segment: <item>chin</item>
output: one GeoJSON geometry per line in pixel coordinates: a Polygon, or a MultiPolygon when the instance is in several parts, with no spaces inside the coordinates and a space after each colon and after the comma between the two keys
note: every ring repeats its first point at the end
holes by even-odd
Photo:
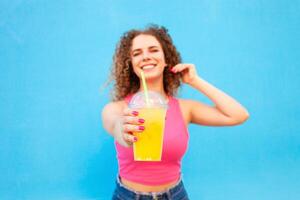
{"type": "Polygon", "coordinates": [[[146,75],[145,73],[145,79],[148,80],[152,80],[150,81],[155,80],[157,79],[158,81],[162,76],[161,75],[153,74],[148,74],[146,75]]]}

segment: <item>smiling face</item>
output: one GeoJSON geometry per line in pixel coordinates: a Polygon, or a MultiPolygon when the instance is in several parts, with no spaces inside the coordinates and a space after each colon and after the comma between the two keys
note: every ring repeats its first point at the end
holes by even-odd
{"type": "Polygon", "coordinates": [[[144,71],[145,77],[148,80],[156,78],[162,78],[163,76],[163,72],[166,65],[164,53],[161,45],[157,39],[153,36],[152,35],[140,34],[133,39],[130,54],[131,61],[133,68],[134,71],[139,78],[142,70],[144,71]]]}

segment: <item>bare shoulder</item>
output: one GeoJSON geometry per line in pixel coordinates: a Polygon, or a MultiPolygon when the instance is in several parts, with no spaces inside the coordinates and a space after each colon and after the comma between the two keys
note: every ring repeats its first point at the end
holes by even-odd
{"type": "Polygon", "coordinates": [[[193,108],[195,105],[200,106],[206,106],[204,103],[197,101],[189,99],[178,99],[180,103],[185,109],[189,109],[189,110],[193,108]]]}
{"type": "Polygon", "coordinates": [[[189,102],[189,100],[180,98],[178,98],[178,101],[181,107],[181,109],[188,109],[190,105],[189,102]]]}
{"type": "Polygon", "coordinates": [[[178,98],[181,110],[181,111],[185,120],[187,124],[190,123],[195,123],[195,113],[197,113],[196,115],[200,114],[201,113],[207,112],[208,109],[212,108],[212,107],[201,102],[193,100],[187,99],[179,99],[178,98]]]}
{"type": "Polygon", "coordinates": [[[188,99],[183,99],[179,98],[181,99],[178,98],[181,108],[187,112],[190,112],[193,107],[197,105],[197,106],[201,105],[205,105],[200,102],[188,99]]]}

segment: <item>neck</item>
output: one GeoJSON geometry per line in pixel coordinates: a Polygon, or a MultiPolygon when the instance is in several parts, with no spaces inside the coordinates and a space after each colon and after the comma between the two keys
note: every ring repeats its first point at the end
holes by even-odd
{"type": "MultiPolygon", "coordinates": [[[[147,87],[149,91],[154,91],[160,93],[163,97],[167,98],[167,95],[164,90],[163,84],[163,80],[162,79],[159,81],[155,80],[151,81],[152,80],[146,80],[147,84],[147,87]]],[[[142,84],[142,82],[140,82],[140,87],[139,91],[143,91],[144,90],[142,84]]]]}

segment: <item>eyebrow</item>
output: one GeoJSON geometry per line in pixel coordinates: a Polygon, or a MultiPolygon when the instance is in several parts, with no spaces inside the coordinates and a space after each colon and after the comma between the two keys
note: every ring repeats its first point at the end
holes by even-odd
{"type": "MultiPolygon", "coordinates": [[[[149,46],[148,49],[158,48],[158,46],[149,46]]],[[[138,48],[133,50],[130,52],[140,51],[141,49],[142,48],[138,48]]]]}

